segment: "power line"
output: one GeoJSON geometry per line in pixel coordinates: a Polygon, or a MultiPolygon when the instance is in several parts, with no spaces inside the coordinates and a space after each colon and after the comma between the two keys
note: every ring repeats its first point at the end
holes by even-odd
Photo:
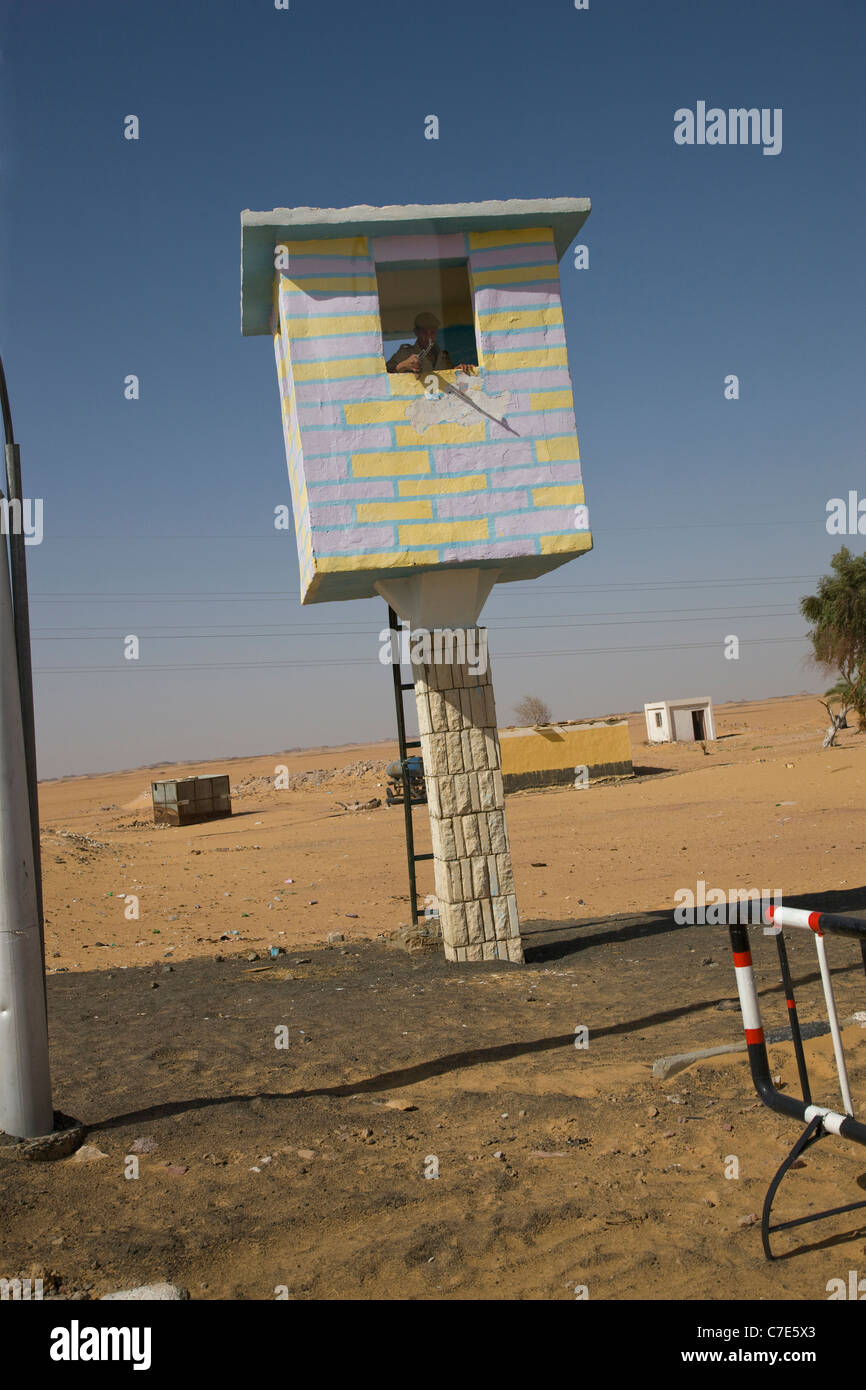
{"type": "MultiPolygon", "coordinates": [[[[260,542],[265,539],[277,539],[284,543],[295,535],[287,528],[277,529],[269,526],[256,533],[168,533],[150,532],[144,535],[131,535],[125,532],[119,536],[116,532],[102,533],[53,533],[47,538],[51,541],[76,542],[92,540],[133,542],[176,541],[209,542],[217,540],[250,541],[260,542]]],[[[826,532],[826,517],[814,516],[806,520],[737,520],[711,522],[684,520],[673,522],[648,521],[635,525],[613,525],[609,528],[603,523],[592,528],[596,536],[606,536],[623,532],[639,532],[667,530],[726,529],[749,527],[788,529],[804,527],[819,527],[826,532]]]]}
{"type": "MultiPolygon", "coordinates": [[[[539,580],[508,581],[508,588],[515,597],[524,597],[519,591],[525,585],[532,585],[535,593],[593,592],[606,591],[611,593],[637,590],[644,592],[674,588],[678,589],[700,587],[720,588],[816,582],[821,575],[710,579],[704,576],[661,581],[583,584],[538,587],[539,580]]],[[[101,602],[126,602],[131,601],[177,603],[198,602],[248,602],[266,600],[289,600],[297,604],[297,591],[190,591],[186,593],[131,592],[106,594],[102,592],[36,592],[31,595],[31,602],[74,603],[83,599],[101,602]]],[[[503,593],[494,589],[492,598],[505,597],[503,593]]]]}
{"type": "MultiPolygon", "coordinates": [[[[723,588],[756,585],[791,583],[815,583],[822,577],[816,574],[806,576],[765,576],[750,578],[743,577],[714,579],[705,576],[654,581],[595,584],[590,583],[564,586],[544,586],[544,593],[563,592],[578,592],[586,590],[602,589],[612,592],[636,589],[643,591],[672,588],[679,589],[685,586],[690,588],[699,587],[723,588]]],[[[523,584],[538,585],[538,580],[531,581],[516,581],[508,586],[515,588],[523,584]]]]}
{"type": "MultiPolygon", "coordinates": [[[[581,613],[558,614],[558,618],[569,619],[634,617],[638,618],[666,613],[695,614],[723,612],[731,614],[743,612],[758,608],[781,607],[785,601],[741,605],[737,610],[725,605],[703,605],[693,608],[682,608],[626,610],[600,610],[581,613]]],[[[73,628],[64,623],[63,632],[117,631],[116,625],[98,628],[94,623],[73,628]]],[[[247,623],[224,623],[205,627],[199,627],[198,631],[220,631],[233,628],[247,629],[247,623]]],[[[304,625],[278,623],[258,624],[263,627],[284,629],[304,633],[310,630],[304,625]]],[[[512,621],[532,623],[534,619],[532,615],[516,614],[511,619],[495,620],[500,627],[503,622],[512,621]]],[[[381,630],[381,625],[370,627],[352,627],[351,632],[376,632],[381,630]]],[[[163,627],[186,628],[188,624],[163,625],[163,627]]],[[[338,625],[322,625],[328,628],[338,625]]],[[[36,630],[44,633],[45,628],[36,630]]]]}
{"type": "MultiPolygon", "coordinates": [[[[291,641],[307,638],[330,640],[334,638],[369,638],[386,629],[356,629],[340,632],[251,631],[245,628],[239,632],[229,632],[218,629],[172,632],[149,632],[143,628],[133,635],[152,641],[183,640],[232,640],[284,638],[291,641]]],[[[495,630],[507,632],[525,632],[595,627],[607,627],[683,623],[714,622],[720,619],[713,617],[640,617],[611,621],[608,615],[601,615],[604,621],[539,623],[533,619],[526,619],[526,626],[516,626],[507,622],[495,625],[495,630]]],[[[105,629],[74,629],[57,636],[35,635],[33,640],[47,642],[70,641],[121,641],[120,628],[105,629]]],[[[722,610],[730,620],[750,621],[801,616],[795,609],[787,612],[738,613],[734,610],[722,610]]]]}
{"type": "MultiPolygon", "coordinates": [[[[233,662],[142,665],[138,662],[126,661],[123,666],[43,667],[34,668],[38,673],[65,674],[104,674],[135,670],[149,672],[184,671],[239,670],[282,668],[314,668],[328,666],[362,665],[370,667],[379,664],[371,656],[364,658],[233,662]]],[[[717,641],[670,644],[653,643],[628,647],[578,648],[531,652],[499,652],[495,654],[496,662],[506,659],[530,659],[571,656],[632,654],[645,651],[660,652],[707,649],[718,651],[721,642],[717,641]]],[[[742,640],[740,646],[762,646],[805,641],[804,637],[769,637],[742,640]]]]}

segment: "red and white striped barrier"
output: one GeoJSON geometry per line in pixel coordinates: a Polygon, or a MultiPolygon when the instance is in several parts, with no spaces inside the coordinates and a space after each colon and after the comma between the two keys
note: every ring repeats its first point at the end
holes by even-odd
{"type": "MultiPolygon", "coordinates": [[[[822,913],[800,909],[770,906],[766,912],[771,924],[781,929],[785,927],[798,927],[810,929],[814,935],[824,995],[843,1103],[847,1115],[853,1117],[854,1111],[832,984],[827,957],[823,930],[821,926],[822,913]]],[[[826,1121],[825,1128],[830,1128],[826,1121]]]]}
{"type": "MultiPolygon", "coordinates": [[[[802,909],[769,906],[766,913],[769,924],[779,928],[794,927],[810,929],[814,936],[844,1109],[844,1113],[812,1105],[809,1094],[801,1101],[775,1090],[772,1083],[747,931],[743,925],[730,925],[735,972],[751,1069],[758,1094],[770,1108],[808,1122],[821,1114],[823,1128],[866,1145],[866,1125],[853,1118],[854,1111],[824,940],[825,932],[846,934],[866,940],[866,923],[802,909]]],[[[800,1037],[789,971],[785,959],[783,967],[788,1009],[795,1041],[800,1037]]]]}
{"type": "Polygon", "coordinates": [[[779,929],[775,934],[792,1036],[803,1094],[802,1100],[778,1091],[772,1081],[747,929],[738,923],[729,927],[738,990],[752,1078],[759,1097],[769,1108],[803,1122],[807,1126],[771,1182],[765,1201],[762,1222],[762,1240],[768,1260],[773,1258],[769,1241],[771,1231],[799,1225],[804,1222],[866,1206],[862,1201],[770,1227],[769,1221],[774,1195],[786,1172],[807,1146],[827,1132],[866,1145],[866,1124],[854,1118],[854,1110],[824,938],[826,933],[858,937],[866,969],[866,922],[803,909],[769,906],[766,912],[767,923],[779,929]],[[782,931],[785,927],[811,929],[815,941],[826,1008],[843,1105],[844,1113],[813,1103],[793,987],[782,931]]]}

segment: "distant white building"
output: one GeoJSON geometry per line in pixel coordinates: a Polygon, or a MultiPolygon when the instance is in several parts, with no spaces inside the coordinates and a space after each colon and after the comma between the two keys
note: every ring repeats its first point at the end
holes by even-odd
{"type": "Polygon", "coordinates": [[[711,697],[652,702],[644,705],[648,738],[650,742],[682,742],[715,740],[716,736],[711,697]]]}

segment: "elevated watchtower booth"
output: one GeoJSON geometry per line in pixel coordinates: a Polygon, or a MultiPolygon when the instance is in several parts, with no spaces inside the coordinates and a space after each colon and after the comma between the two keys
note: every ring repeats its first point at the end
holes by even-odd
{"type": "MultiPolygon", "coordinates": [[[[242,333],[273,335],[304,603],[383,596],[414,630],[474,629],[493,583],[535,578],[590,549],[560,295],[559,264],[589,213],[589,200],[563,198],[426,206],[276,209],[242,214],[242,333]],[[435,345],[418,370],[393,370],[414,343],[418,315],[437,325],[435,345]]],[[[465,663],[439,659],[413,663],[432,828],[439,909],[449,959],[522,959],[504,808],[490,669],[471,675],[465,663]]]]}

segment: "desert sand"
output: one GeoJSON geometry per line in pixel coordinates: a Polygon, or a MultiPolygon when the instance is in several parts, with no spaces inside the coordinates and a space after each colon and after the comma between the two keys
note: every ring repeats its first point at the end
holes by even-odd
{"type": "MultiPolygon", "coordinates": [[[[170,951],[178,958],[225,953],[229,933],[232,949],[309,946],[340,930],[348,939],[386,934],[409,920],[402,808],[386,808],[383,767],[397,755],[396,744],[379,744],[157,768],[44,783],[40,786],[47,959],[52,970],[86,970],[151,963],[170,951]],[[232,818],[188,827],[153,826],[150,780],[227,771],[236,790],[232,818]],[[138,896],[139,919],[127,920],[124,893],[138,896]],[[287,767],[292,789],[274,790],[276,768],[287,767]],[[372,811],[344,809],[375,798],[384,804],[372,811]]],[[[703,881],[726,889],[742,885],[797,894],[858,884],[866,833],[866,735],[842,730],[837,748],[821,751],[824,713],[813,696],[717,707],[718,740],[701,745],[648,745],[642,713],[628,716],[637,779],[616,784],[522,792],[509,796],[507,808],[519,907],[523,916],[539,921],[588,920],[621,912],[671,909],[675,889],[703,881]]],[[[427,811],[414,809],[417,851],[429,850],[427,811]]],[[[421,864],[418,871],[419,896],[433,892],[432,868],[421,864]]]]}
{"type": "MultiPolygon", "coordinates": [[[[630,716],[636,778],[612,784],[516,793],[506,803],[527,963],[449,966],[438,953],[408,955],[390,937],[408,917],[401,809],[350,809],[384,795],[382,768],[393,746],[342,748],[68,779],[41,786],[48,981],[55,1105],[88,1125],[87,1150],[50,1164],[25,1162],[0,1148],[1,1267],[39,1276],[55,1297],[93,1299],[110,1290],[168,1278],[199,1299],[572,1299],[585,1289],[591,1299],[826,1299],[828,1281],[866,1267],[866,1225],[861,1211],[777,1234],[778,1263],[764,1262],[756,1223],[768,1181],[799,1129],[760,1105],[742,1051],[712,1058],[660,1079],[652,1063],[671,1054],[742,1041],[727,929],[674,925],[674,891],[697,884],[782,890],[788,900],[866,916],[863,870],[866,735],[843,731],[837,748],[822,751],[823,712],[811,696],[718,707],[719,740],[711,746],[646,746],[642,716],[630,716]],[[233,818],[188,828],[155,828],[148,812],[151,777],[226,770],[237,789],[233,818]],[[293,776],[290,790],[273,790],[274,769],[284,764],[293,776]],[[140,918],[127,920],[124,893],[139,897],[140,918]],[[588,1048],[574,1047],[576,1027],[589,1028],[588,1048]]],[[[810,1151],[779,1193],[776,1220],[857,1200],[866,1190],[866,1151],[830,1137],[810,1151]]],[[[829,947],[841,1017],[866,1009],[866,983],[857,943],[833,938],[829,947]]],[[[802,1020],[820,1020],[824,1014],[811,935],[791,932],[789,947],[802,1020]]],[[[753,930],[756,974],[768,1028],[786,1022],[773,942],[753,930]]],[[[816,1101],[840,1105],[827,1036],[807,1042],[816,1101]]],[[[854,1019],[843,1030],[858,1114],[866,1098],[866,1030],[854,1019]]],[[[798,1091],[791,1043],[769,1047],[781,1088],[798,1091]]],[[[427,847],[426,809],[415,810],[419,849],[427,847]]]]}

